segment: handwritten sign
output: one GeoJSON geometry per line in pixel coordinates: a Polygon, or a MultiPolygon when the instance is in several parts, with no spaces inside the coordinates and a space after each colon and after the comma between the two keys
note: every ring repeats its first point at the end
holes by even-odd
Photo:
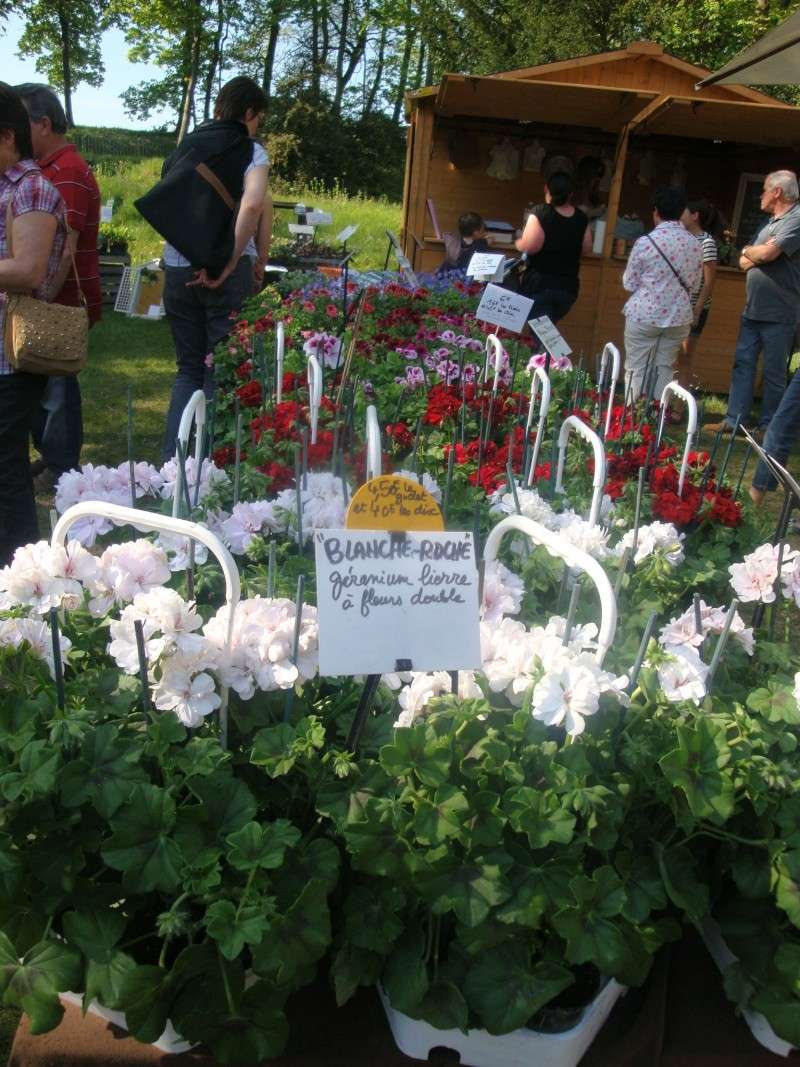
{"type": "Polygon", "coordinates": [[[314,226],[310,225],[294,223],[289,223],[288,228],[289,232],[296,235],[306,235],[310,236],[314,234],[314,226]]]}
{"type": "Polygon", "coordinates": [[[569,356],[572,351],[569,345],[548,316],[542,316],[529,320],[529,325],[547,351],[553,357],[569,356]]]}
{"type": "Polygon", "coordinates": [[[379,674],[397,669],[397,660],[407,660],[418,671],[479,668],[481,662],[478,599],[478,574],[472,533],[460,532],[415,532],[403,534],[383,531],[349,530],[318,530],[315,536],[320,662],[321,675],[379,674]]]}
{"type": "Polygon", "coordinates": [[[332,217],[330,213],[318,210],[306,212],[306,219],[307,223],[315,226],[324,225],[330,225],[332,222],[332,217]]]}
{"type": "Polygon", "coordinates": [[[339,242],[344,243],[358,231],[358,224],[350,225],[341,230],[337,235],[335,239],[339,242]]]}
{"type": "Polygon", "coordinates": [[[507,290],[493,284],[488,284],[485,289],[476,313],[476,318],[507,329],[515,333],[521,333],[533,306],[533,300],[507,290]]]}
{"type": "Polygon", "coordinates": [[[444,530],[444,522],[440,508],[429,491],[415,481],[401,476],[387,475],[370,479],[359,488],[351,500],[346,517],[347,529],[390,530],[396,531],[419,530],[444,530]]]}
{"type": "Polygon", "coordinates": [[[502,282],[505,264],[505,258],[502,254],[484,253],[474,253],[471,258],[467,267],[466,274],[475,277],[478,281],[502,282]]]}

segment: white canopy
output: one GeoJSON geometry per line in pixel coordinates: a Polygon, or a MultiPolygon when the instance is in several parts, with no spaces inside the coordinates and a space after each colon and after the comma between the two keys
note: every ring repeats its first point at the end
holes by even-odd
{"type": "Polygon", "coordinates": [[[722,84],[759,85],[800,84],[800,11],[796,11],[768,33],[728,62],[724,67],[700,81],[696,88],[717,83],[722,84]]]}

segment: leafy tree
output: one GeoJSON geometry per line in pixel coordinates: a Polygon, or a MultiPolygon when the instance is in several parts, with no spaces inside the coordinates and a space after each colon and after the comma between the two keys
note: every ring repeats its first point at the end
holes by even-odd
{"type": "MultiPolygon", "coordinates": [[[[25,21],[25,27],[19,42],[19,55],[36,57],[36,70],[54,87],[63,91],[67,123],[73,126],[72,95],[79,84],[83,83],[97,87],[103,83],[104,69],[100,46],[102,32],[107,24],[105,16],[105,0],[23,0],[20,9],[25,21]]],[[[0,17],[4,13],[0,1],[0,17]]]]}

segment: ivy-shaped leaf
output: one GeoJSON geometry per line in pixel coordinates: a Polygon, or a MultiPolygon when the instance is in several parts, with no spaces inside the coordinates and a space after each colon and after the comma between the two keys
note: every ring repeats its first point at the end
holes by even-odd
{"type": "Polygon", "coordinates": [[[747,696],[747,706],[752,710],[761,715],[770,722],[779,722],[794,725],[800,725],[800,706],[794,696],[793,688],[791,685],[769,680],[766,688],[760,688],[753,691],[747,696]]]}
{"type": "Polygon", "coordinates": [[[397,729],[393,744],[383,746],[380,751],[380,762],[385,771],[390,775],[396,777],[405,777],[412,774],[424,785],[434,787],[441,786],[447,782],[452,759],[449,743],[438,740],[430,727],[424,723],[414,727],[397,729]]]}
{"type": "Polygon", "coordinates": [[[14,947],[4,934],[0,932],[0,991],[5,1005],[23,1010],[29,1017],[31,1033],[37,1035],[57,1027],[64,1013],[58,997],[59,992],[73,988],[81,981],[81,956],[73,947],[54,941],[42,941],[32,947],[20,960],[14,947]]]}
{"type": "Polygon", "coordinates": [[[788,916],[794,926],[800,928],[800,850],[784,853],[778,861],[777,867],[778,875],[775,890],[777,904],[788,916]]]}
{"type": "Polygon", "coordinates": [[[215,901],[207,908],[204,923],[209,934],[217,943],[221,952],[227,959],[232,960],[240,955],[245,945],[259,945],[270,922],[270,913],[263,903],[256,905],[249,905],[238,909],[229,901],[215,901]]]}
{"type": "Polygon", "coordinates": [[[102,858],[110,867],[123,872],[123,884],[131,891],[145,893],[156,889],[165,892],[172,892],[179,885],[183,862],[179,846],[171,835],[175,822],[175,803],[167,791],[151,785],[136,785],[129,801],[111,821],[112,835],[105,843],[101,851],[102,858]]]}
{"type": "Polygon", "coordinates": [[[345,929],[348,942],[358,948],[371,950],[385,955],[403,931],[405,925],[399,914],[405,903],[405,899],[399,887],[389,884],[382,887],[372,884],[368,886],[356,886],[348,892],[344,902],[345,929]]]}
{"type": "Polygon", "coordinates": [[[532,964],[530,945],[517,943],[500,945],[483,953],[467,973],[463,988],[469,1006],[489,1033],[500,1035],[524,1027],[535,1013],[574,982],[574,978],[569,969],[552,962],[540,960],[532,964]]]}
{"type": "Polygon", "coordinates": [[[258,974],[273,979],[280,985],[291,985],[311,964],[315,964],[325,953],[331,941],[330,915],[324,888],[320,882],[312,881],[285,914],[274,919],[260,944],[253,949],[254,968],[258,974]]]}
{"type": "Polygon", "coordinates": [[[300,831],[286,819],[278,819],[271,823],[263,824],[255,822],[248,822],[237,832],[227,837],[228,852],[227,857],[229,863],[238,870],[249,871],[257,868],[272,869],[279,867],[283,863],[286,850],[296,845],[300,839],[300,831]]]}
{"type": "Polygon", "coordinates": [[[732,778],[724,769],[730,761],[731,753],[722,727],[707,719],[699,718],[694,727],[677,725],[678,748],[668,753],[659,760],[659,766],[669,782],[684,792],[692,814],[699,819],[709,819],[721,824],[732,814],[734,807],[734,787],[732,778]]]}

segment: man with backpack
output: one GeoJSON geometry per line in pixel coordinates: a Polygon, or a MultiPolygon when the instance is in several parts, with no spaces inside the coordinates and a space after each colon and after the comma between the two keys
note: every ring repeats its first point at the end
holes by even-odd
{"type": "Polygon", "coordinates": [[[265,264],[265,256],[257,250],[256,239],[263,216],[271,216],[268,188],[268,156],[255,136],[268,102],[262,90],[250,77],[236,77],[223,86],[216,101],[213,120],[204,123],[186,137],[163,165],[161,181],[135,204],[139,211],[166,240],[163,258],[165,266],[164,306],[176,350],[177,372],[168,412],[163,458],[173,457],[181,414],[194,391],[203,388],[210,399],[213,394],[213,372],[209,355],[231,329],[231,316],[254,291],[265,264]]]}

